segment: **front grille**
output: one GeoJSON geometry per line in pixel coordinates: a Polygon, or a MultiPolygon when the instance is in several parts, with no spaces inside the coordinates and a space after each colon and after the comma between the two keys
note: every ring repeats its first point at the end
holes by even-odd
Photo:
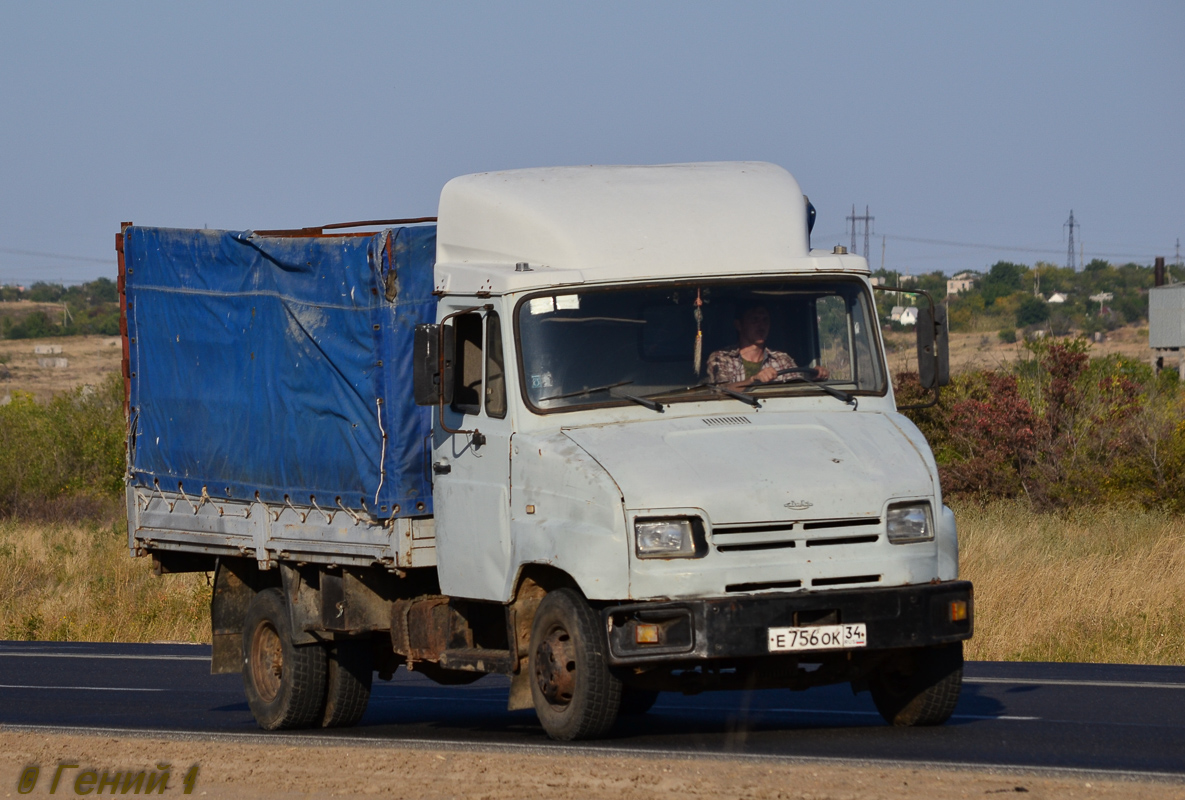
{"type": "Polygon", "coordinates": [[[880,525],[880,518],[857,518],[855,519],[843,519],[825,520],[806,522],[802,523],[802,530],[814,530],[838,528],[838,529],[880,525]]]}
{"type": "Polygon", "coordinates": [[[720,552],[733,552],[795,548],[800,546],[815,547],[837,545],[856,545],[874,543],[880,538],[880,534],[867,529],[881,525],[881,519],[869,518],[773,522],[738,524],[721,524],[713,526],[711,537],[712,544],[720,552]]]}
{"type": "Polygon", "coordinates": [[[845,585],[863,583],[871,583],[880,582],[881,575],[863,575],[861,576],[851,576],[824,578],[815,579],[811,581],[812,587],[845,585]]]}
{"type": "Polygon", "coordinates": [[[875,535],[813,539],[806,540],[805,545],[808,547],[813,547],[839,545],[850,545],[876,542],[879,538],[879,535],[875,535]]]}
{"type": "Polygon", "coordinates": [[[739,544],[727,545],[729,544],[717,544],[717,550],[720,552],[738,552],[756,550],[788,549],[796,547],[796,542],[792,540],[791,541],[763,543],[739,544]]]}

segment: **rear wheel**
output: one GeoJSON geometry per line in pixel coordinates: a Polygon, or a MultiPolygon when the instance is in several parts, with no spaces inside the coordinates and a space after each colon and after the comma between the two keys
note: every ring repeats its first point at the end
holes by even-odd
{"type": "Polygon", "coordinates": [[[249,605],[245,616],[243,634],[243,675],[245,692],[249,706],[259,726],[266,730],[292,729],[312,726],[319,722],[325,705],[326,683],[326,652],[319,644],[293,645],[289,613],[281,589],[273,588],[258,592],[249,605]]]}
{"type": "Polygon", "coordinates": [[[327,646],[327,684],[325,708],[321,723],[322,727],[350,727],[360,721],[367,708],[371,691],[373,672],[373,652],[370,640],[339,640],[327,646]]]}
{"type": "Polygon", "coordinates": [[[893,666],[871,677],[869,681],[869,688],[876,707],[886,721],[894,726],[929,726],[940,725],[947,721],[955,709],[960,694],[963,669],[963,654],[962,641],[952,645],[919,649],[893,666]]]}
{"type": "Polygon", "coordinates": [[[606,661],[607,644],[599,617],[576,591],[564,588],[548,593],[539,604],[532,626],[529,662],[531,692],[536,713],[546,732],[554,739],[567,741],[600,737],[608,732],[616,719],[621,703],[622,682],[609,670],[606,661]]]}

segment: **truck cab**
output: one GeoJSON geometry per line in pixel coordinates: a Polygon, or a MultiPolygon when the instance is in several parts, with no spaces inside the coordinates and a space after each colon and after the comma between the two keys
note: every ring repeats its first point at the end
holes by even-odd
{"type": "Polygon", "coordinates": [[[864,258],[810,248],[806,200],[792,176],[774,165],[743,163],[524,170],[459,177],[442,191],[436,271],[439,325],[423,334],[443,339],[442,326],[451,326],[449,365],[424,364],[421,381],[436,381],[433,461],[438,569],[444,594],[510,604],[524,576],[534,570],[562,574],[604,620],[609,664],[630,667],[640,683],[665,687],[713,678],[687,675],[688,661],[814,651],[806,628],[831,627],[862,648],[894,649],[920,643],[950,645],[970,634],[970,586],[959,582],[954,515],[944,507],[935,462],[921,433],[895,406],[864,258]],[[738,336],[747,311],[765,319],[763,345],[791,366],[764,383],[725,374],[738,361],[738,336]],[[910,631],[871,622],[899,613],[903,604],[921,609],[910,631]]]}

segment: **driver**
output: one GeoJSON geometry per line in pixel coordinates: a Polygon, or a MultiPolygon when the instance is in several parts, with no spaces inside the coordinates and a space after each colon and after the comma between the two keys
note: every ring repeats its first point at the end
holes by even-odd
{"type": "MultiPolygon", "coordinates": [[[[791,381],[797,379],[799,375],[778,375],[781,370],[795,369],[799,365],[785,352],[768,349],[766,343],[771,327],[769,311],[762,305],[741,306],[734,323],[738,333],[738,347],[715,351],[709,356],[707,364],[707,382],[717,385],[723,385],[735,390],[762,383],[791,381]]],[[[818,379],[826,379],[827,371],[820,367],[818,371],[818,379]]]]}

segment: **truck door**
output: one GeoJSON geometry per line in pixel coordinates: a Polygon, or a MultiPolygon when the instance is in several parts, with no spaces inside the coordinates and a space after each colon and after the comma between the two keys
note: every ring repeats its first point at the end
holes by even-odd
{"type": "Polygon", "coordinates": [[[512,550],[509,526],[510,421],[508,417],[502,327],[496,310],[470,312],[454,317],[456,349],[453,402],[444,407],[444,419],[450,429],[481,432],[449,434],[437,424],[434,435],[433,486],[438,573],[442,592],[451,596],[500,601],[508,600],[511,577],[512,550]]]}

